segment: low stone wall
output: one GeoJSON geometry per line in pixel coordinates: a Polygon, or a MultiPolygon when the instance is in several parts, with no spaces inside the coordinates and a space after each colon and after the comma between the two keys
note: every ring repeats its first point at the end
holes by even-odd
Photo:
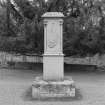
{"type": "Polygon", "coordinates": [[[4,52],[0,52],[0,63],[3,64],[5,63],[3,62],[30,62],[35,63],[33,62],[37,63],[41,63],[42,61],[42,57],[41,57],[37,55],[31,55],[33,56],[27,55],[26,57],[26,55],[12,54],[4,52]]]}
{"type": "Polygon", "coordinates": [[[86,57],[82,58],[76,57],[65,57],[65,63],[70,64],[76,64],[89,65],[100,65],[100,62],[99,58],[101,58],[97,55],[96,55],[92,57],[86,57]]]}
{"type": "Polygon", "coordinates": [[[105,66],[105,54],[100,56],[101,55],[97,54],[92,57],[76,58],[74,57],[65,57],[65,63],[70,64],[76,64],[89,65],[95,65],[99,67],[105,66]]]}
{"type": "MultiPolygon", "coordinates": [[[[0,64],[2,65],[6,65],[8,61],[9,62],[22,62],[37,63],[43,63],[43,57],[42,56],[34,55],[21,55],[17,54],[19,55],[15,54],[12,54],[4,52],[0,52],[0,64]]],[[[74,64],[89,65],[95,65],[99,67],[104,66],[105,66],[105,54],[100,56],[101,55],[97,54],[96,55],[92,57],[87,57],[81,58],[77,57],[79,58],[75,57],[66,57],[64,58],[64,62],[67,64],[74,64]]]]}

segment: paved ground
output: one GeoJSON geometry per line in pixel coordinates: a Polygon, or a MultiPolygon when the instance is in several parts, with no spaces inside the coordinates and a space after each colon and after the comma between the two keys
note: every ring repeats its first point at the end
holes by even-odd
{"type": "Polygon", "coordinates": [[[39,76],[42,75],[42,70],[41,72],[40,67],[36,67],[35,70],[17,70],[11,69],[13,70],[7,69],[0,69],[0,105],[105,105],[105,73],[99,72],[78,72],[74,71],[70,72],[65,72],[65,75],[68,76],[72,76],[75,81],[76,87],[81,90],[79,90],[79,91],[82,97],[80,97],[80,99],[71,100],[63,101],[36,101],[31,99],[30,90],[31,84],[32,86],[32,81],[33,81],[35,76],[39,76]]]}

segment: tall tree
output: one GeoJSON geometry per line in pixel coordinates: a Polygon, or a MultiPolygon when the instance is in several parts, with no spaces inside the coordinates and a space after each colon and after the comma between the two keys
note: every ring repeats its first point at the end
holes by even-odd
{"type": "Polygon", "coordinates": [[[67,55],[67,53],[70,55],[76,54],[85,55],[88,53],[96,53],[100,51],[100,47],[99,46],[105,43],[105,40],[101,41],[104,36],[105,30],[104,32],[105,29],[103,24],[105,20],[105,1],[103,0],[55,0],[48,0],[46,3],[45,0],[34,0],[30,2],[29,0],[13,0],[13,3],[9,0],[7,0],[7,4],[4,3],[4,7],[6,7],[7,11],[7,23],[8,35],[13,36],[11,35],[15,35],[16,40],[14,40],[12,45],[19,46],[14,49],[20,51],[22,50],[18,50],[19,48],[27,52],[34,52],[39,51],[37,52],[43,51],[43,23],[41,17],[43,13],[48,12],[55,12],[53,11],[61,12],[65,15],[64,22],[64,51],[67,55]],[[17,42],[18,44],[21,39],[21,46],[16,45],[17,42]],[[95,49],[97,48],[98,50],[95,49]]]}

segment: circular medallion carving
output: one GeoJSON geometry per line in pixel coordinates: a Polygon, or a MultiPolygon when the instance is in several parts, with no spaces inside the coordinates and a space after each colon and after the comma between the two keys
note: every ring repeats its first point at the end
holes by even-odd
{"type": "Polygon", "coordinates": [[[48,42],[48,47],[50,48],[54,48],[56,46],[57,42],[54,40],[52,40],[48,42]]]}

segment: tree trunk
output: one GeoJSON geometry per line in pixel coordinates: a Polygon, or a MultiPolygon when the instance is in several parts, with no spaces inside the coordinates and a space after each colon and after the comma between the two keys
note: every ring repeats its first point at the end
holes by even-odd
{"type": "Polygon", "coordinates": [[[10,0],[7,0],[7,11],[6,9],[7,13],[6,12],[7,16],[7,20],[6,18],[7,23],[6,21],[7,25],[7,36],[11,35],[10,34],[10,0]]]}

